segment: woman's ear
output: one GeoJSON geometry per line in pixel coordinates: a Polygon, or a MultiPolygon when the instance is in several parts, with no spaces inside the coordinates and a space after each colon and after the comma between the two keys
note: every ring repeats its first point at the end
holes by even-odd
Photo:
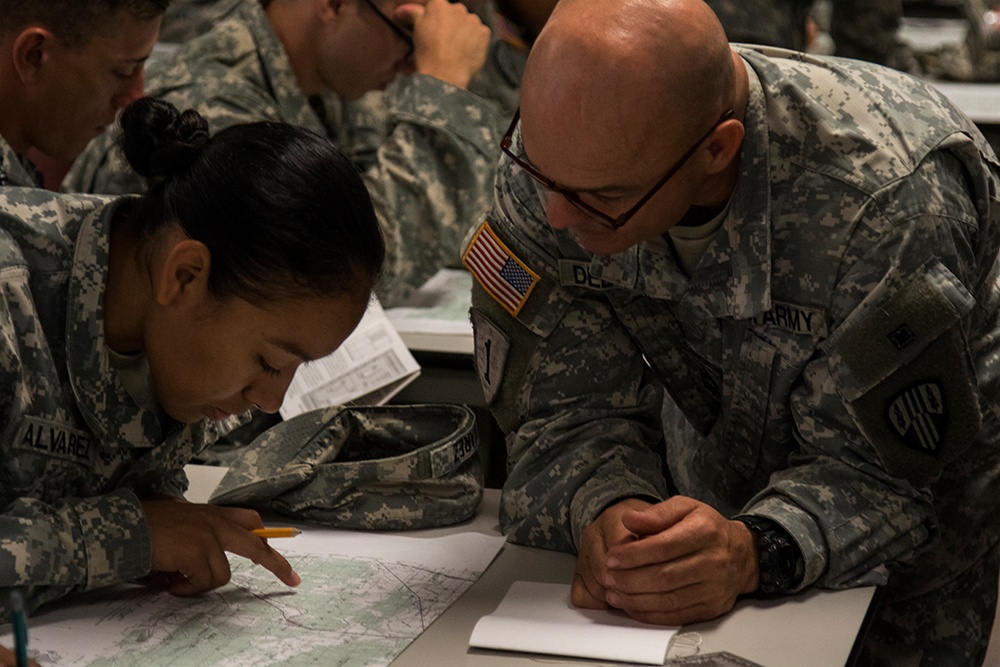
{"type": "Polygon", "coordinates": [[[157,303],[162,306],[174,306],[202,302],[208,293],[208,282],[211,265],[211,254],[205,243],[185,237],[175,243],[166,252],[158,274],[159,279],[155,287],[155,295],[157,303]]]}

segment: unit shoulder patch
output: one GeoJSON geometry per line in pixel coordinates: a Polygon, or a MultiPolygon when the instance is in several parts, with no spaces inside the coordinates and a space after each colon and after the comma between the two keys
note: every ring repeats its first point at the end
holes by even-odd
{"type": "Polygon", "coordinates": [[[471,316],[474,327],[475,363],[480,382],[483,389],[486,404],[490,406],[494,402],[502,384],[503,376],[510,349],[510,339],[507,334],[492,322],[487,316],[473,307],[471,316]]]}
{"type": "Polygon", "coordinates": [[[941,444],[947,425],[947,413],[942,386],[937,381],[925,381],[908,387],[894,397],[886,409],[886,420],[907,446],[918,451],[935,454],[941,444]]]}

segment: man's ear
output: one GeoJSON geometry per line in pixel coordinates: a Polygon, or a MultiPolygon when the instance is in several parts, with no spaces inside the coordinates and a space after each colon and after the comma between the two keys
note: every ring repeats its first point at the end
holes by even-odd
{"type": "Polygon", "coordinates": [[[709,174],[721,172],[731,164],[738,154],[741,146],[745,131],[743,124],[738,119],[729,119],[720,124],[714,131],[706,144],[706,148],[710,156],[710,162],[706,170],[709,174]]]}
{"type": "Polygon", "coordinates": [[[158,281],[155,287],[156,302],[162,306],[181,305],[188,303],[200,303],[208,293],[208,282],[211,265],[211,254],[205,243],[185,237],[176,243],[167,251],[159,272],[158,281]]]}
{"type": "Polygon", "coordinates": [[[14,66],[23,84],[37,79],[43,66],[47,63],[51,56],[51,50],[56,44],[55,36],[47,30],[38,26],[31,26],[21,31],[14,39],[12,46],[12,54],[14,66]]]}

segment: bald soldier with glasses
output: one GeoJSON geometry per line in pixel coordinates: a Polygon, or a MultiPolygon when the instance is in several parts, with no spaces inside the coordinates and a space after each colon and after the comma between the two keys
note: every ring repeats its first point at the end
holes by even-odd
{"type": "Polygon", "coordinates": [[[807,588],[881,587],[858,665],[979,665],[984,658],[995,612],[1000,564],[1000,513],[995,511],[1000,472],[1000,164],[974,124],[935,90],[913,77],[874,64],[728,43],[720,21],[702,0],[560,0],[531,50],[522,81],[519,113],[503,140],[493,209],[468,236],[462,258],[475,277],[472,312],[476,366],[486,399],[506,436],[509,474],[502,493],[500,523],[510,541],[577,554],[571,600],[583,608],[617,608],[644,622],[676,626],[726,615],[741,596],[790,597],[807,588]]]}

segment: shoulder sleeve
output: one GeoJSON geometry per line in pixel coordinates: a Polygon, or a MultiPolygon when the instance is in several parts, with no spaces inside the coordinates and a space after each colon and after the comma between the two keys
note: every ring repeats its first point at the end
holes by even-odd
{"type": "MultiPolygon", "coordinates": [[[[20,302],[17,295],[27,290],[27,275],[23,269],[0,269],[0,382],[5,389],[0,396],[0,490],[3,506],[0,516],[0,588],[19,587],[26,589],[26,599],[32,608],[73,591],[94,588],[131,579],[148,573],[151,561],[148,531],[139,501],[132,491],[120,490],[92,497],[67,497],[51,504],[29,497],[18,497],[18,480],[27,479],[33,484],[41,476],[51,476],[49,483],[56,488],[63,485],[56,462],[50,470],[42,457],[28,457],[18,450],[17,436],[26,407],[39,389],[36,384],[43,382],[42,374],[28,371],[35,348],[45,343],[36,333],[41,325],[20,302]]],[[[0,594],[0,605],[5,604],[7,597],[0,594]]]]}
{"type": "Polygon", "coordinates": [[[497,203],[487,222],[469,237],[463,258],[475,277],[472,312],[477,372],[491,407],[507,437],[509,475],[502,495],[501,526],[511,541],[574,552],[584,528],[608,505],[627,496],[665,497],[666,489],[657,452],[662,389],[648,374],[643,358],[603,297],[560,286],[554,245],[549,243],[541,207],[529,182],[521,182],[502,160],[497,203]],[[525,295],[518,293],[531,283],[532,289],[525,295]]]}
{"type": "MultiPolygon", "coordinates": [[[[801,451],[748,506],[751,512],[777,520],[795,537],[806,559],[806,583],[838,587],[885,583],[891,563],[911,563],[940,549],[972,553],[996,538],[987,516],[994,510],[978,490],[998,482],[997,415],[991,397],[996,395],[1000,308],[997,297],[998,202],[976,196],[975,178],[947,153],[934,153],[913,175],[874,197],[877,202],[857,227],[848,262],[831,299],[832,333],[803,373],[800,387],[790,395],[801,451]]],[[[944,558],[934,576],[947,580],[958,561],[944,558]]]]}
{"type": "Polygon", "coordinates": [[[381,222],[387,245],[387,264],[378,296],[387,306],[397,303],[442,267],[458,265],[461,241],[470,225],[482,219],[491,201],[493,176],[499,149],[501,121],[494,106],[488,101],[429,76],[415,75],[400,80],[386,97],[385,136],[373,154],[366,156],[364,176],[381,222]]]}

